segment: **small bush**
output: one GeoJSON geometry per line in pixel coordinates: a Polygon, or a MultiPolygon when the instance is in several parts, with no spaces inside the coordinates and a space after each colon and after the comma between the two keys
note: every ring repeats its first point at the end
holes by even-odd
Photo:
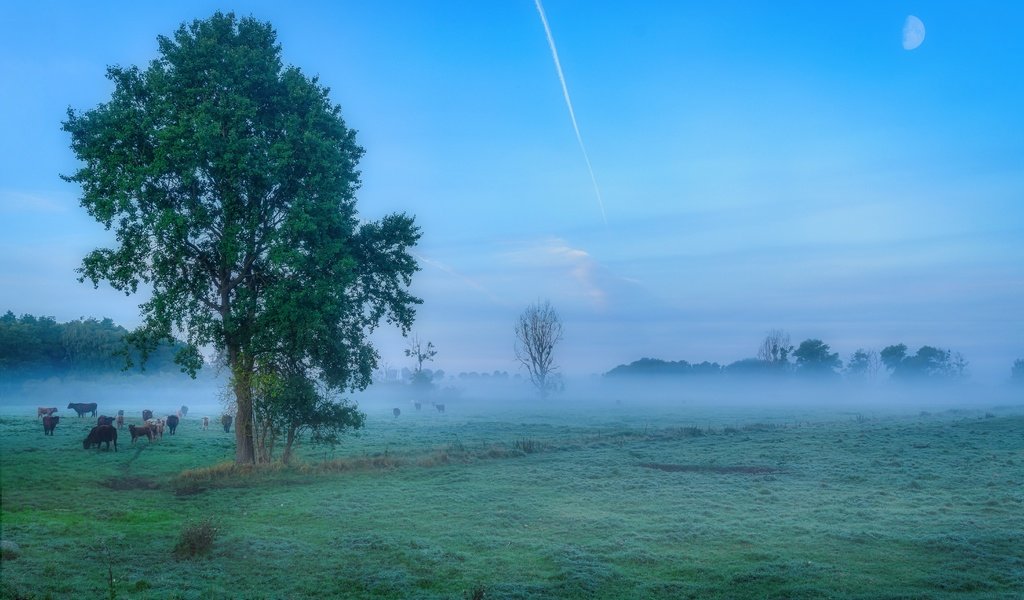
{"type": "Polygon", "coordinates": [[[218,531],[213,525],[212,521],[207,518],[199,522],[187,525],[182,531],[173,552],[178,559],[186,559],[208,554],[211,550],[218,531]]]}
{"type": "Polygon", "coordinates": [[[541,443],[533,439],[521,439],[515,441],[513,447],[518,450],[526,454],[528,454],[540,451],[542,447],[541,443]]]}

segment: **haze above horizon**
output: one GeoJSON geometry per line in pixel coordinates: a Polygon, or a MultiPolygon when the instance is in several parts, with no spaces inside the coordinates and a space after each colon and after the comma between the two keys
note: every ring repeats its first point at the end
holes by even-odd
{"type": "MultiPolygon", "coordinates": [[[[846,360],[855,349],[931,345],[962,352],[975,379],[994,383],[1007,379],[1012,361],[1024,355],[1024,38],[991,25],[1021,22],[1024,6],[1006,2],[979,8],[958,3],[872,2],[836,6],[810,2],[779,8],[766,3],[543,3],[578,125],[600,192],[606,225],[568,113],[543,26],[533,3],[314,2],[295,6],[249,1],[227,6],[188,0],[170,5],[46,2],[10,6],[0,18],[0,109],[0,309],[67,319],[108,316],[127,326],[138,323],[137,299],[77,282],[74,270],[88,251],[113,241],[78,205],[79,189],[58,179],[76,167],[62,123],[68,107],[85,111],[110,98],[106,65],[144,65],[157,54],[156,37],[221,9],[273,23],[287,62],[321,78],[365,149],[359,208],[366,219],[401,210],[415,215],[423,233],[414,292],[424,299],[415,331],[439,350],[434,366],[451,372],[514,370],[512,322],[529,302],[550,298],[566,326],[558,361],[568,374],[598,373],[643,357],[727,363],[753,355],[767,329],[784,329],[794,341],[819,337],[846,360]],[[902,31],[909,14],[919,18],[928,32],[919,46],[906,50],[902,31]]],[[[389,331],[378,336],[383,359],[406,367],[401,336],[389,331]]]]}

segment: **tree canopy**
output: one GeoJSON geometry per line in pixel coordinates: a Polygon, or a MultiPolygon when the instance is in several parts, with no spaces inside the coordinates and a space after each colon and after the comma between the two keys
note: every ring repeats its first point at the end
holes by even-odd
{"type": "Polygon", "coordinates": [[[97,285],[102,280],[130,295],[143,286],[151,289],[151,298],[140,305],[143,324],[131,337],[144,354],[177,332],[186,342],[176,359],[192,373],[200,366],[199,347],[214,346],[230,367],[236,404],[236,462],[255,462],[252,421],[254,374],[259,370],[275,372],[285,381],[322,381],[330,390],[360,389],[368,385],[378,357],[367,336],[382,320],[408,331],[420,301],[407,290],[417,266],[409,251],[421,235],[410,216],[394,213],[374,222],[359,222],[355,194],[360,184],[357,164],[363,153],[325,87],[296,67],[284,66],[274,30],[268,23],[218,12],[208,19],[181,25],[172,37],[158,36],[159,56],[146,67],[108,67],[107,76],[115,86],[109,101],[82,113],[70,109],[63,125],[82,167],[65,179],[82,185],[82,206],[98,221],[116,233],[117,247],[96,249],[85,257],[79,275],[97,285]]]}
{"type": "Polygon", "coordinates": [[[880,358],[887,369],[891,371],[893,379],[912,379],[946,377],[964,377],[966,373],[967,362],[961,354],[930,346],[921,346],[914,355],[909,355],[907,346],[901,343],[884,348],[880,353],[880,358]]]}
{"type": "MultiPolygon", "coordinates": [[[[138,356],[134,355],[126,342],[129,331],[108,319],[83,318],[59,324],[53,317],[25,314],[17,318],[12,311],[7,311],[0,319],[0,372],[15,375],[109,374],[122,372],[138,363],[138,356]]],[[[173,356],[181,345],[176,343],[158,345],[146,365],[147,371],[160,371],[174,369],[173,356]]]]}
{"type": "Polygon", "coordinates": [[[832,353],[829,345],[818,339],[809,339],[803,341],[793,353],[799,372],[807,374],[822,375],[835,375],[842,364],[838,353],[832,353]]]}

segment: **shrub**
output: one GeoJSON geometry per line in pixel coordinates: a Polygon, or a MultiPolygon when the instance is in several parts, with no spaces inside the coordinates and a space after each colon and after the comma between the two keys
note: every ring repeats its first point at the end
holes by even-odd
{"type": "Polygon", "coordinates": [[[199,522],[187,525],[182,531],[173,552],[178,559],[186,559],[208,554],[211,550],[218,531],[210,519],[205,519],[199,522]]]}

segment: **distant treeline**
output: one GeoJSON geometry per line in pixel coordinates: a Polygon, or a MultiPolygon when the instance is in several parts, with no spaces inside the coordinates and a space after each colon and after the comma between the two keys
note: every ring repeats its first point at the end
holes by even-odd
{"type": "Polygon", "coordinates": [[[844,377],[854,380],[874,379],[884,374],[895,380],[953,380],[966,378],[968,362],[961,353],[930,346],[922,346],[912,355],[905,344],[890,345],[878,351],[859,349],[853,353],[845,364],[829,345],[817,339],[804,340],[798,347],[790,346],[788,335],[774,330],[762,341],[757,357],[747,358],[725,365],[713,362],[690,363],[686,361],[669,361],[653,358],[643,358],[626,365],[619,365],[604,374],[610,377],[643,376],[786,376],[833,379],[844,377]]]}
{"type": "MultiPolygon", "coordinates": [[[[107,318],[99,320],[90,317],[59,324],[53,317],[27,315],[17,317],[8,310],[0,319],[0,373],[11,375],[57,375],[73,373],[116,373],[124,370],[127,358],[131,359],[134,371],[141,370],[138,352],[131,349],[125,340],[128,330],[107,318]]],[[[178,370],[178,366],[173,362],[175,354],[182,345],[160,345],[157,350],[150,354],[144,366],[146,372],[178,370]]]]}

